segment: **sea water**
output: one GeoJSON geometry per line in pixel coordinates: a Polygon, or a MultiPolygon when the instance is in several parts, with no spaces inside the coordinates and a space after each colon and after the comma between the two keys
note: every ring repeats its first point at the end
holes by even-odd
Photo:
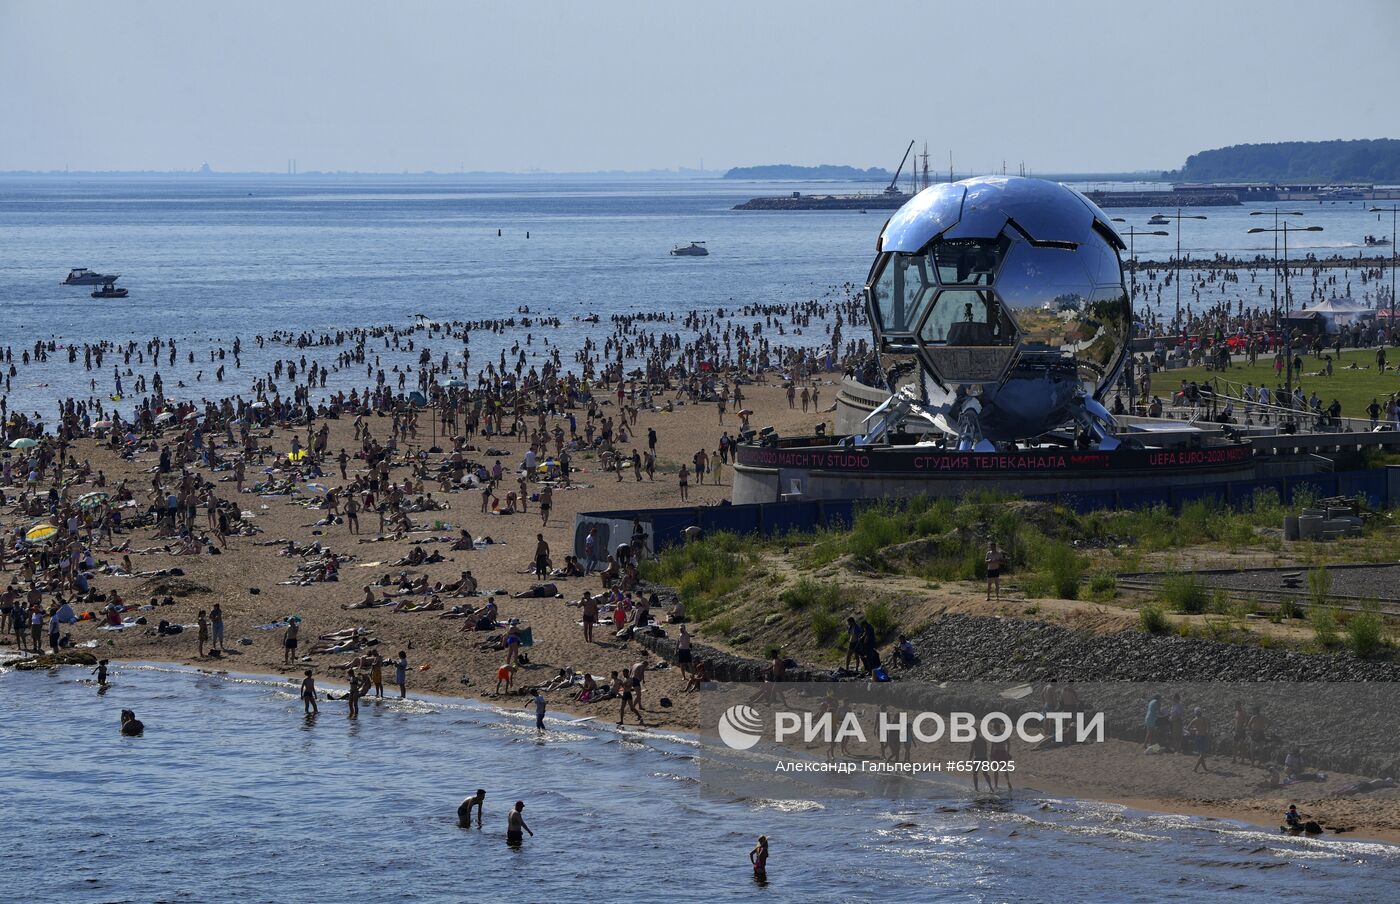
{"type": "Polygon", "coordinates": [[[213,674],[169,666],[118,664],[104,694],[81,668],[0,673],[0,809],[5,814],[0,871],[10,900],[39,902],[536,901],[960,901],[1239,902],[1391,900],[1400,878],[1400,848],[1360,841],[1296,839],[1222,820],[1147,814],[1114,806],[1026,796],[995,806],[946,801],[779,802],[709,798],[700,792],[694,739],[668,730],[619,733],[605,724],[549,717],[542,735],[527,712],[441,698],[364,701],[358,721],[347,720],[344,703],[322,702],[319,717],[306,718],[293,686],[278,678],[213,674]],[[478,787],[487,789],[484,829],[457,827],[455,807],[478,787]],[[519,798],[535,835],[515,850],[504,843],[506,811],[519,798]],[[768,885],[755,885],[746,855],[760,833],[772,839],[768,885]],[[117,719],[122,708],[133,709],[147,726],[142,738],[121,737],[117,719]]]}
{"type": "MultiPolygon", "coordinates": [[[[559,346],[566,366],[586,338],[600,344],[610,334],[612,314],[731,310],[746,304],[783,304],[839,295],[832,287],[863,285],[887,211],[734,211],[732,206],[752,196],[878,190],[876,185],[754,183],[717,179],[609,180],[554,177],[8,177],[0,178],[0,339],[17,353],[41,338],[59,344],[175,338],[181,349],[175,366],[161,367],[169,397],[198,399],[242,391],[276,359],[301,355],[285,344],[258,349],[252,338],[279,330],[321,332],[364,326],[411,326],[420,314],[436,321],[520,317],[520,308],[564,321],[559,329],[512,330],[502,335],[475,333],[470,344],[472,373],[521,343],[532,365],[559,346]],[[58,285],[70,267],[120,274],[128,299],[92,300],[91,287],[58,285]],[[207,351],[230,346],[236,336],[244,341],[244,368],[216,384],[207,351]],[[693,241],[707,241],[709,257],[671,257],[670,248],[693,241]]],[[[1360,254],[1364,235],[1387,231],[1361,201],[1190,210],[1209,218],[1182,224],[1182,254],[1272,255],[1273,235],[1247,235],[1249,227],[1272,224],[1272,217],[1249,216],[1251,210],[1302,210],[1298,223],[1324,226],[1324,232],[1293,235],[1289,254],[1360,254]]],[[[54,398],[97,396],[105,401],[114,389],[111,366],[90,373],[63,360],[19,369],[10,394],[10,408],[51,414],[54,398]]],[[[1176,224],[1168,237],[1143,237],[1134,244],[1139,257],[1161,259],[1176,253],[1176,224]]],[[[332,375],[328,390],[363,388],[370,381],[363,367],[332,375]]],[[[804,336],[768,337],[785,344],[822,346],[831,325],[814,323],[804,336]]],[[[1144,230],[1151,210],[1108,210],[1144,230]]],[[[458,362],[463,345],[439,339],[428,344],[458,362]]],[[[416,355],[385,355],[385,365],[416,363],[416,355]]],[[[1256,304],[1255,283],[1238,288],[1256,304]]]]}

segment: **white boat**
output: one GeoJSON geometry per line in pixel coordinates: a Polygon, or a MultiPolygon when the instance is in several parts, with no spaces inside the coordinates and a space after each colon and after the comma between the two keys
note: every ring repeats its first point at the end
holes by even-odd
{"type": "Polygon", "coordinates": [[[705,247],[705,242],[693,242],[686,246],[675,245],[669,254],[673,256],[707,256],[709,253],[705,247]]]}
{"type": "Polygon", "coordinates": [[[115,281],[120,275],[106,275],[98,273],[87,268],[73,268],[61,285],[99,285],[115,281]]]}

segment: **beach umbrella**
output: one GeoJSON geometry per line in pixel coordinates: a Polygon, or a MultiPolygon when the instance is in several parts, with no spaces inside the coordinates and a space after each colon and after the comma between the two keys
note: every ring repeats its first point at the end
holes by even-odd
{"type": "Polygon", "coordinates": [[[174,414],[168,411],[165,411],[156,416],[154,420],[157,423],[167,423],[174,420],[174,414]]]}
{"type": "Polygon", "coordinates": [[[77,499],[77,506],[84,511],[98,508],[106,504],[110,497],[106,492],[95,491],[84,494],[77,499]]]}
{"type": "Polygon", "coordinates": [[[31,542],[43,542],[55,536],[58,532],[58,528],[52,524],[40,523],[29,529],[25,535],[25,539],[31,542]]]}
{"type": "Polygon", "coordinates": [[[113,421],[104,419],[98,421],[93,424],[93,429],[108,429],[114,426],[113,421]]]}
{"type": "Polygon", "coordinates": [[[12,441],[9,445],[10,449],[23,449],[32,448],[39,445],[38,441],[32,438],[20,438],[12,441]]]}

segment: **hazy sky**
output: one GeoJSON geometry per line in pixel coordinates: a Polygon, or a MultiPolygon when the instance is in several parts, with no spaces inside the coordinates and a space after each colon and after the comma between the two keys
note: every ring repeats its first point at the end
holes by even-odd
{"type": "Polygon", "coordinates": [[[1040,172],[1176,167],[1193,151],[1236,143],[1291,139],[1399,137],[1400,0],[1088,2],[938,2],[857,0],[628,2],[200,0],[0,0],[0,169],[193,169],[206,160],[215,170],[282,170],[293,156],[302,170],[596,170],[825,162],[894,167],[909,138],[927,139],[934,164],[946,167],[950,148],[959,171],[983,171],[1020,162],[1040,172]]]}

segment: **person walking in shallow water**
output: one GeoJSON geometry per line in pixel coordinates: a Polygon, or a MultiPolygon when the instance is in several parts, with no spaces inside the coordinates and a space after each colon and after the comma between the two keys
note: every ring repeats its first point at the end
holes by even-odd
{"type": "Polygon", "coordinates": [[[748,853],[752,866],[755,880],[762,882],[766,880],[766,864],[769,853],[769,843],[766,835],[760,835],[754,848],[748,853]]]}
{"type": "Polygon", "coordinates": [[[359,676],[353,667],[347,671],[347,678],[349,682],[349,690],[346,697],[348,705],[347,718],[356,719],[359,713],[359,701],[362,689],[359,676]]]}
{"type": "Polygon", "coordinates": [[[533,838],[533,833],[524,820],[523,813],[524,805],[523,801],[516,801],[514,807],[508,815],[507,843],[513,846],[520,846],[523,842],[522,830],[533,838]]]}
{"type": "Polygon", "coordinates": [[[458,808],[458,823],[460,827],[469,828],[471,823],[471,815],[474,808],[476,812],[477,828],[482,826],[482,817],[486,793],[484,789],[477,789],[474,796],[464,799],[458,808]]]}
{"type": "Polygon", "coordinates": [[[301,683],[300,694],[304,707],[304,713],[310,715],[318,713],[318,707],[316,697],[316,690],[312,671],[309,669],[304,671],[304,677],[301,683]]]}

